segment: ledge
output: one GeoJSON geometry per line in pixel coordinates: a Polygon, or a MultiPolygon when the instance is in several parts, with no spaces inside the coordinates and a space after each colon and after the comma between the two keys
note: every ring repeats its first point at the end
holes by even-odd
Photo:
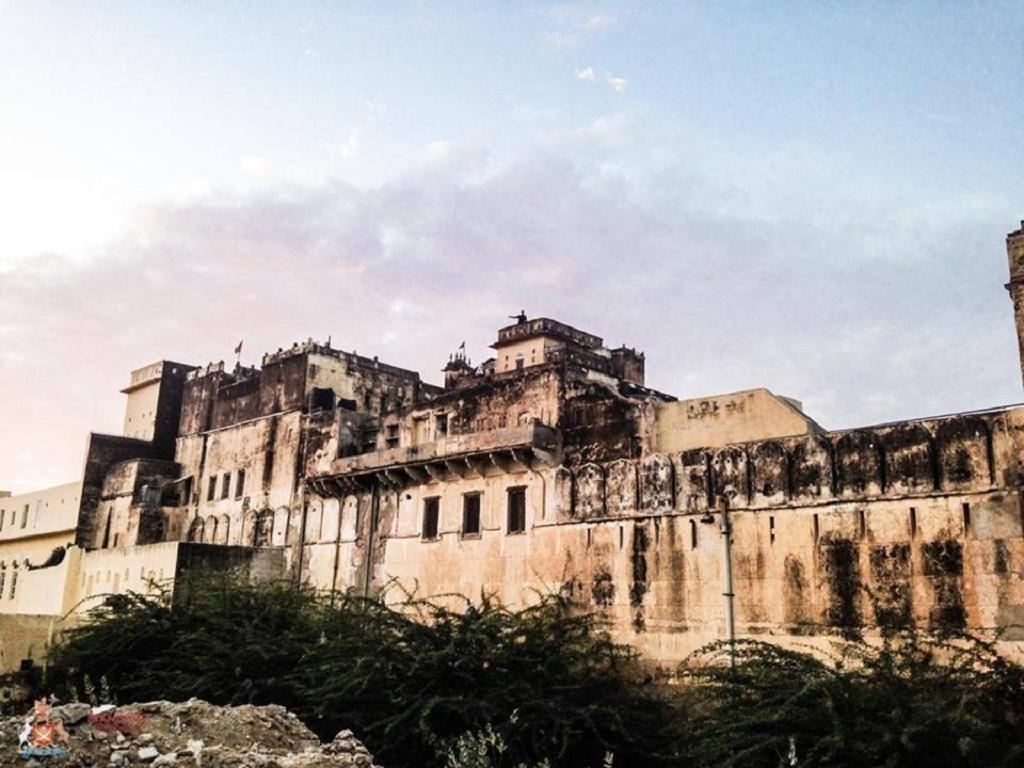
{"type": "Polygon", "coordinates": [[[337,496],[365,488],[367,481],[374,481],[386,487],[399,488],[423,483],[442,482],[457,478],[530,470],[538,462],[551,466],[557,465],[560,451],[560,434],[555,430],[539,423],[524,426],[449,436],[441,440],[409,446],[387,449],[335,460],[328,472],[307,480],[307,487],[322,495],[337,496]]]}

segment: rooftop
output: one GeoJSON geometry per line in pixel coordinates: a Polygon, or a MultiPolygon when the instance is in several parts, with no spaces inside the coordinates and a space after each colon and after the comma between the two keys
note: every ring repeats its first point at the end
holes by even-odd
{"type": "Polygon", "coordinates": [[[584,332],[566,324],[549,318],[536,318],[532,320],[527,320],[525,314],[521,314],[517,323],[501,328],[498,333],[498,341],[490,346],[496,349],[523,340],[539,336],[554,336],[571,342],[588,349],[595,349],[603,347],[603,338],[584,332]]]}

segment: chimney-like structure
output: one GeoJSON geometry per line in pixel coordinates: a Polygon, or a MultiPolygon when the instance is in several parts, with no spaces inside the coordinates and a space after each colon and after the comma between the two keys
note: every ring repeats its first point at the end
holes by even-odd
{"type": "Polygon", "coordinates": [[[1009,265],[1010,280],[1006,285],[1013,302],[1015,323],[1019,350],[1022,375],[1024,381],[1024,221],[1021,221],[1021,228],[1008,234],[1006,238],[1007,254],[1009,265]]]}

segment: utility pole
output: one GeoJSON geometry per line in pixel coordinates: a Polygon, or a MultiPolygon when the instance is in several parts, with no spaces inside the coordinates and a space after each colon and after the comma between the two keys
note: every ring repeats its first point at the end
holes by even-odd
{"type": "MultiPolygon", "coordinates": [[[[733,599],[734,595],[732,573],[731,550],[731,542],[732,528],[729,511],[731,491],[730,485],[723,493],[715,496],[715,506],[720,517],[720,529],[723,546],[723,560],[722,564],[725,628],[726,638],[729,649],[730,668],[735,668],[735,649],[736,643],[733,599]]],[[[701,522],[710,525],[714,523],[714,517],[710,508],[701,516],[701,522]]]]}
{"type": "Polygon", "coordinates": [[[725,614],[726,634],[729,650],[730,668],[735,668],[736,642],[733,604],[734,600],[731,555],[731,541],[732,529],[729,510],[729,497],[723,494],[718,497],[718,501],[723,547],[723,595],[725,599],[725,614]]]}

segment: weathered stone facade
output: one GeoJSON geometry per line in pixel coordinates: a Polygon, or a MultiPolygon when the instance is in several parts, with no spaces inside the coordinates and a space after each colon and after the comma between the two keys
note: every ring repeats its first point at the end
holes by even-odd
{"type": "MultiPolygon", "coordinates": [[[[494,358],[474,367],[461,351],[447,361],[444,388],[426,385],[416,373],[310,341],[263,357],[261,369],[162,365],[137,378],[148,386],[169,387],[169,396],[151,390],[125,423],[149,439],[94,435],[86,465],[77,542],[89,555],[110,550],[139,553],[174,542],[278,552],[281,575],[328,590],[391,595],[412,591],[422,596],[491,595],[516,606],[547,591],[560,590],[609,617],[616,633],[655,660],[670,661],[724,634],[722,510],[730,511],[737,634],[816,643],[838,636],[871,635],[890,627],[998,631],[1016,654],[1024,648],[1024,536],[1021,492],[1024,408],[1015,407],[830,432],[803,413],[799,402],[761,389],[683,402],[644,386],[644,355],[624,347],[606,350],[601,339],[553,320],[520,318],[498,332],[494,358]],[[181,406],[172,445],[163,426],[139,424],[150,402],[175,402],[181,406]]],[[[1017,329],[1024,340],[1024,233],[1014,232],[1007,239],[1017,329]]],[[[85,605],[94,604],[106,586],[80,591],[85,605]]]]}

